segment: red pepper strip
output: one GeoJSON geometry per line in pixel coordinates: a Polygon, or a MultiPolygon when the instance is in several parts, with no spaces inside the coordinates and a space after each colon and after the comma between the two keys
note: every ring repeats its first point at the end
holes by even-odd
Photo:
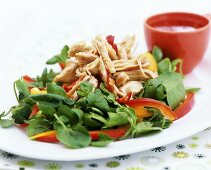
{"type": "Polygon", "coordinates": [[[116,129],[103,130],[89,131],[89,133],[93,141],[98,140],[99,138],[99,134],[102,133],[107,135],[114,139],[119,139],[121,137],[127,132],[128,128],[126,127],[120,127],[116,129]]]}
{"type": "Polygon", "coordinates": [[[187,114],[193,107],[195,102],[194,97],[194,93],[188,93],[186,97],[186,98],[183,103],[180,103],[182,104],[178,106],[174,111],[177,116],[177,119],[179,119],[187,114]]]}
{"type": "Polygon", "coordinates": [[[105,85],[107,90],[111,92],[114,92],[114,88],[112,84],[111,86],[112,81],[114,81],[110,78],[111,76],[111,74],[107,68],[106,69],[106,77],[107,75],[105,85]]]}
{"type": "Polygon", "coordinates": [[[177,116],[176,115],[172,110],[170,107],[163,103],[157,100],[152,99],[148,98],[138,98],[140,99],[136,99],[128,101],[126,104],[134,109],[137,115],[139,114],[138,111],[141,106],[141,108],[146,107],[153,107],[160,110],[163,115],[167,117],[171,120],[175,120],[177,116]]]}
{"type": "Polygon", "coordinates": [[[28,83],[31,83],[36,81],[27,75],[25,75],[21,78],[28,83]]]}
{"type": "MultiPolygon", "coordinates": [[[[36,115],[39,110],[40,109],[36,106],[38,105],[34,105],[34,106],[31,113],[29,117],[30,118],[35,115],[36,115]]],[[[18,127],[23,128],[27,128],[28,126],[28,124],[26,123],[22,123],[24,124],[17,124],[18,127]]]]}
{"type": "Polygon", "coordinates": [[[38,105],[34,105],[34,106],[31,113],[29,117],[30,118],[35,115],[36,115],[39,110],[40,109],[36,106],[38,105]]]}
{"type": "Polygon", "coordinates": [[[115,36],[111,35],[110,35],[106,36],[106,38],[107,42],[111,45],[115,44],[114,43],[115,36]]]}
{"type": "Polygon", "coordinates": [[[69,84],[71,85],[65,84],[62,85],[63,89],[67,92],[69,92],[72,88],[77,82],[79,80],[74,81],[72,84],[69,84]]]}
{"type": "Polygon", "coordinates": [[[132,94],[132,92],[128,92],[130,93],[127,93],[127,95],[121,98],[118,98],[117,101],[118,103],[123,104],[127,103],[131,98],[132,94]]]}
{"type": "Polygon", "coordinates": [[[117,54],[118,49],[116,44],[114,42],[115,36],[109,35],[106,37],[107,42],[111,45],[116,52],[117,54]]]}
{"type": "Polygon", "coordinates": [[[47,131],[49,132],[44,132],[34,136],[30,137],[30,139],[34,139],[42,142],[52,143],[56,143],[60,141],[56,138],[56,131],[47,131]]]}
{"type": "MultiPolygon", "coordinates": [[[[91,137],[93,141],[95,141],[99,139],[99,134],[101,133],[106,134],[112,138],[115,139],[119,139],[121,137],[127,132],[128,128],[124,127],[122,127],[120,128],[108,130],[103,130],[89,131],[90,137],[91,137]]],[[[34,139],[42,142],[55,143],[60,141],[56,138],[56,131],[49,131],[47,132],[46,132],[30,137],[30,139],[34,139]]]]}
{"type": "Polygon", "coordinates": [[[28,124],[24,123],[22,124],[17,124],[18,127],[23,128],[27,128],[28,126],[28,124]]]}
{"type": "Polygon", "coordinates": [[[66,66],[66,64],[64,63],[59,63],[60,68],[63,70],[66,66]]]}

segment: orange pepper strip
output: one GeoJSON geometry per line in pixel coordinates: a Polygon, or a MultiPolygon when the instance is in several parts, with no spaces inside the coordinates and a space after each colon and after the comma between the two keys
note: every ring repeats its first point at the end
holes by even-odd
{"type": "Polygon", "coordinates": [[[126,103],[127,105],[134,109],[138,117],[140,108],[147,107],[153,107],[160,110],[163,115],[167,117],[171,120],[175,120],[177,116],[176,115],[172,110],[170,107],[163,103],[157,100],[152,99],[148,98],[141,98],[137,99],[131,100],[126,103]]]}
{"type": "MultiPolygon", "coordinates": [[[[128,128],[129,127],[120,127],[116,129],[101,130],[89,131],[89,134],[93,141],[94,141],[98,140],[100,132],[101,133],[106,134],[112,138],[115,139],[119,139],[121,137],[127,132],[128,128]]],[[[52,130],[54,131],[49,131],[38,134],[34,136],[30,137],[30,139],[39,141],[43,142],[54,143],[60,142],[59,141],[56,136],[56,131],[52,130]]]]}
{"type": "Polygon", "coordinates": [[[52,130],[54,131],[49,131],[41,133],[31,137],[29,138],[33,140],[34,139],[42,142],[55,143],[59,142],[59,141],[56,137],[56,131],[52,130]]]}

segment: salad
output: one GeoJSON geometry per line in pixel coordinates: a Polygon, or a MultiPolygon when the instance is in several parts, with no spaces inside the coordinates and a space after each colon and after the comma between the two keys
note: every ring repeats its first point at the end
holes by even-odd
{"type": "Polygon", "coordinates": [[[45,68],[41,75],[33,78],[27,75],[23,76],[18,80],[14,82],[14,91],[19,105],[14,106],[7,112],[3,112],[0,116],[0,125],[5,128],[15,125],[18,128],[24,128],[29,139],[45,142],[55,143],[59,142],[71,149],[82,148],[90,146],[103,147],[116,140],[139,137],[151,133],[159,132],[167,128],[176,120],[188,113],[191,109],[194,103],[194,93],[199,89],[185,89],[183,83],[183,76],[181,72],[181,60],[177,59],[172,61],[168,58],[164,58],[161,49],[155,46],[151,52],[147,52],[139,55],[134,55],[133,51],[136,40],[136,36],[128,36],[119,43],[114,42],[115,37],[111,35],[104,37],[99,35],[94,38],[90,44],[83,42],[79,42],[70,46],[65,45],[59,54],[54,56],[45,63],[51,65],[58,63],[62,70],[58,72],[45,68]]]}

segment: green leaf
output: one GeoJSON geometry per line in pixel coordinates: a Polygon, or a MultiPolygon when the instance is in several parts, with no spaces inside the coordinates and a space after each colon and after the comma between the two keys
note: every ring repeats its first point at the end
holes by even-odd
{"type": "Polygon", "coordinates": [[[82,107],[87,106],[88,102],[87,104],[87,97],[83,97],[79,99],[76,103],[76,107],[79,108],[84,108],[82,107]]]}
{"type": "Polygon", "coordinates": [[[138,118],[135,113],[134,109],[133,109],[129,107],[122,107],[124,106],[121,107],[117,109],[117,113],[121,114],[126,113],[128,114],[128,119],[132,127],[133,126],[135,125],[138,118]]]}
{"type": "Polygon", "coordinates": [[[107,101],[104,97],[100,90],[101,89],[96,89],[94,93],[90,93],[87,98],[87,101],[90,106],[93,106],[103,111],[109,111],[110,109],[107,101]]]}
{"type": "Polygon", "coordinates": [[[166,58],[162,60],[158,63],[158,73],[161,74],[167,72],[171,72],[172,70],[172,66],[171,62],[169,58],[166,58]]]}
{"type": "Polygon", "coordinates": [[[51,69],[50,69],[49,73],[46,67],[43,71],[41,76],[37,76],[36,80],[35,78],[36,81],[28,84],[28,86],[41,88],[46,87],[47,82],[48,83],[52,83],[53,80],[57,74],[58,73],[56,73],[51,69]]]}
{"type": "Polygon", "coordinates": [[[74,101],[70,99],[63,96],[57,95],[58,94],[53,94],[49,93],[51,94],[43,94],[29,95],[29,98],[36,102],[45,102],[45,103],[54,107],[59,107],[57,106],[61,105],[62,102],[66,104],[71,106],[72,105],[75,103],[74,101]]]}
{"type": "Polygon", "coordinates": [[[57,94],[58,95],[66,97],[67,96],[65,90],[61,87],[53,83],[48,83],[47,86],[47,93],[57,94]]]}
{"type": "Polygon", "coordinates": [[[15,123],[20,124],[24,123],[26,119],[27,121],[32,111],[32,106],[31,106],[27,104],[24,104],[22,105],[12,109],[12,118],[13,118],[15,123]]]}
{"type": "Polygon", "coordinates": [[[61,51],[60,54],[54,56],[47,61],[46,64],[52,64],[61,63],[65,63],[68,58],[68,52],[69,48],[66,44],[61,51]]]}
{"type": "Polygon", "coordinates": [[[112,112],[108,112],[108,115],[109,117],[106,122],[105,125],[106,128],[109,127],[124,125],[129,123],[128,116],[128,114],[124,112],[119,113],[121,112],[114,113],[112,112]]]}
{"type": "Polygon", "coordinates": [[[166,98],[167,94],[166,93],[166,89],[164,85],[162,84],[161,84],[157,86],[156,93],[156,99],[160,100],[164,100],[162,99],[166,98]]]}
{"type": "Polygon", "coordinates": [[[16,88],[18,89],[19,93],[21,93],[23,96],[23,98],[27,98],[30,93],[30,92],[26,83],[23,79],[18,79],[20,80],[15,81],[16,88]]]}
{"type": "Polygon", "coordinates": [[[45,119],[34,119],[30,121],[29,124],[29,125],[26,130],[27,130],[27,134],[29,137],[45,132],[51,130],[51,125],[49,121],[45,119]]]}
{"type": "Polygon", "coordinates": [[[70,148],[76,149],[79,148],[83,148],[89,146],[89,145],[91,142],[91,138],[88,132],[83,126],[79,125],[78,125],[73,129],[72,129],[62,126],[58,127],[56,131],[56,135],[58,140],[65,145],[70,148]]]}
{"type": "Polygon", "coordinates": [[[77,115],[78,119],[78,123],[82,123],[83,119],[83,116],[84,114],[82,110],[77,108],[72,108],[71,111],[73,114],[77,115]]]}
{"type": "Polygon", "coordinates": [[[92,84],[87,81],[80,83],[80,88],[81,89],[77,90],[78,95],[82,97],[86,97],[87,96],[93,91],[93,88],[92,84]]]}
{"type": "Polygon", "coordinates": [[[165,129],[169,127],[172,123],[173,122],[166,118],[165,117],[158,109],[152,108],[148,108],[148,111],[152,113],[154,115],[151,117],[145,118],[144,120],[148,121],[153,124],[153,127],[162,127],[160,128],[165,129]]]}
{"type": "Polygon", "coordinates": [[[196,92],[200,91],[201,88],[188,88],[184,91],[186,91],[186,93],[192,92],[193,93],[198,93],[196,92]]]}
{"type": "Polygon", "coordinates": [[[83,117],[83,113],[80,109],[74,108],[72,108],[72,109],[65,105],[61,105],[60,107],[59,105],[58,111],[60,115],[64,115],[65,116],[69,119],[69,123],[72,125],[75,125],[79,123],[79,121],[80,123],[83,117]]]}
{"type": "Polygon", "coordinates": [[[97,128],[100,129],[100,128],[102,124],[102,123],[99,122],[99,121],[92,119],[90,114],[86,113],[85,113],[83,117],[83,125],[90,129],[91,127],[91,129],[95,128],[93,129],[97,128]]]}
{"type": "Polygon", "coordinates": [[[108,91],[105,87],[103,83],[100,84],[100,88],[102,92],[102,93],[107,100],[108,102],[113,103],[116,99],[114,94],[108,91]]]}
{"type": "Polygon", "coordinates": [[[7,128],[12,126],[14,121],[11,119],[0,119],[0,126],[3,128],[7,128]]]}
{"type": "Polygon", "coordinates": [[[179,73],[183,74],[182,73],[182,68],[183,60],[179,59],[174,59],[176,60],[173,60],[171,64],[172,66],[172,71],[176,71],[177,70],[177,66],[179,63],[179,73]]]}
{"type": "Polygon", "coordinates": [[[162,59],[163,55],[162,51],[159,47],[155,46],[153,46],[152,54],[156,61],[157,62],[158,62],[162,59]]]}
{"type": "Polygon", "coordinates": [[[159,79],[163,82],[162,83],[166,90],[167,98],[168,105],[173,109],[177,107],[185,98],[185,89],[183,83],[183,78],[181,74],[174,72],[167,72],[162,74],[157,78],[159,79]]]}
{"type": "Polygon", "coordinates": [[[54,107],[58,107],[60,105],[64,98],[62,96],[54,94],[33,94],[35,95],[30,95],[29,98],[36,102],[44,102],[47,104],[45,105],[50,105],[54,107]]]}
{"type": "Polygon", "coordinates": [[[91,142],[90,146],[91,144],[91,146],[100,147],[104,147],[108,145],[109,144],[114,141],[111,137],[105,134],[101,133],[100,132],[98,141],[95,141],[91,142]]]}
{"type": "Polygon", "coordinates": [[[163,129],[159,127],[153,127],[153,124],[149,122],[141,122],[139,123],[135,126],[135,128],[132,132],[132,136],[135,137],[143,136],[143,135],[153,132],[160,131],[163,129]]]}
{"type": "Polygon", "coordinates": [[[91,107],[91,111],[102,116],[104,116],[104,113],[100,110],[94,107],[91,107]]]}
{"type": "Polygon", "coordinates": [[[128,107],[121,107],[116,109],[116,112],[107,112],[108,116],[107,120],[104,116],[101,116],[95,113],[91,112],[90,117],[91,118],[98,120],[98,121],[103,123],[105,125],[102,127],[107,128],[117,126],[125,125],[126,124],[130,123],[131,125],[135,125],[136,123],[137,117],[133,109],[128,107]]]}
{"type": "Polygon", "coordinates": [[[162,95],[166,93],[163,91],[163,87],[164,88],[161,80],[157,78],[156,79],[152,79],[148,80],[145,86],[144,92],[143,96],[148,98],[159,99],[161,100],[165,98],[167,96],[162,95]],[[158,88],[159,86],[159,90],[158,88]]]}
{"type": "Polygon", "coordinates": [[[49,103],[43,102],[37,102],[37,105],[40,111],[42,111],[42,114],[47,115],[49,117],[54,117],[54,115],[56,112],[56,111],[53,106],[48,104],[49,103]]]}
{"type": "Polygon", "coordinates": [[[144,97],[151,98],[164,101],[165,102],[173,109],[175,108],[184,100],[185,96],[185,91],[183,83],[183,78],[181,74],[174,72],[165,72],[155,79],[151,79],[147,81],[144,91],[144,97]]]}

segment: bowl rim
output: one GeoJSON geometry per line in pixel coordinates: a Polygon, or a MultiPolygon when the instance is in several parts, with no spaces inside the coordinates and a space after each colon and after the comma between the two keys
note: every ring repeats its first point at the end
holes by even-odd
{"type": "Polygon", "coordinates": [[[159,33],[174,34],[191,34],[201,32],[205,30],[210,28],[211,24],[211,19],[208,17],[207,16],[194,13],[190,12],[165,12],[161,13],[158,13],[150,16],[145,19],[144,23],[144,27],[159,33]],[[172,15],[170,14],[175,14],[188,15],[186,14],[191,15],[193,15],[203,18],[209,22],[205,25],[193,31],[181,31],[177,32],[175,31],[171,31],[161,30],[157,29],[149,24],[148,21],[152,18],[157,17],[161,15],[172,15]]]}

